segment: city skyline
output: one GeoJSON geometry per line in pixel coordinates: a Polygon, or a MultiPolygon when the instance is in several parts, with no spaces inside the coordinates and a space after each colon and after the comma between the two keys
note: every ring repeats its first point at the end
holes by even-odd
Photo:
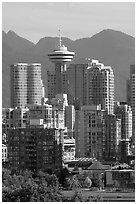
{"type": "Polygon", "coordinates": [[[46,36],[50,36],[54,37],[58,36],[58,30],[61,26],[61,35],[69,38],[75,40],[81,38],[90,37],[104,29],[112,29],[120,31],[135,37],[135,2],[72,2],[28,2],[3,2],[2,7],[2,29],[6,32],[13,30],[21,36],[35,43],[39,42],[39,39],[46,36]]]}
{"type": "Polygon", "coordinates": [[[135,201],[135,18],[135,2],[28,2],[3,2],[2,33],[2,202],[106,202],[135,201]]]}

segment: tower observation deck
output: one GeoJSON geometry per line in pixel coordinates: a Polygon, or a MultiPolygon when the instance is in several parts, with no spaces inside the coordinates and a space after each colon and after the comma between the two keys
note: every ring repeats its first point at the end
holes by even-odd
{"type": "Polygon", "coordinates": [[[56,82],[56,94],[62,93],[62,87],[61,72],[66,71],[66,63],[71,61],[73,58],[75,54],[74,52],[71,52],[66,49],[68,48],[63,45],[61,45],[61,43],[62,39],[61,41],[60,30],[59,33],[59,44],[57,50],[54,50],[52,53],[48,54],[49,59],[55,64],[55,68],[56,82]]]}

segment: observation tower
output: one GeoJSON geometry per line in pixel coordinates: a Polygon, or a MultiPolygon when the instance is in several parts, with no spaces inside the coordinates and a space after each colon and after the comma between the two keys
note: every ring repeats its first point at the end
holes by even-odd
{"type": "Polygon", "coordinates": [[[48,54],[49,59],[55,64],[55,68],[56,84],[55,83],[56,90],[56,94],[62,93],[62,87],[61,72],[66,71],[66,63],[71,61],[73,58],[75,54],[74,52],[71,52],[66,49],[68,48],[63,45],[61,45],[61,40],[62,42],[61,38],[60,31],[59,29],[59,44],[57,50],[54,50],[52,53],[48,54]]]}

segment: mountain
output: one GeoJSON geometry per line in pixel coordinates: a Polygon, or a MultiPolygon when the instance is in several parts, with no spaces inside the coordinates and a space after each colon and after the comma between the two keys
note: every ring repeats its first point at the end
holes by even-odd
{"type": "Polygon", "coordinates": [[[10,30],[7,34],[4,32],[2,32],[2,42],[6,43],[8,45],[14,50],[18,52],[26,52],[24,51],[34,46],[34,43],[31,42],[27,40],[26,39],[19,36],[13,31],[10,30]]]}
{"type": "MultiPolygon", "coordinates": [[[[122,101],[126,101],[126,81],[129,77],[130,69],[130,64],[135,63],[135,38],[124,33],[108,29],[100,32],[91,37],[79,39],[74,41],[68,38],[62,38],[62,44],[68,47],[68,50],[75,52],[75,56],[72,63],[76,63],[80,59],[84,58],[97,59],[105,65],[110,65],[113,69],[115,77],[115,100],[122,101]]],[[[10,31],[6,34],[3,30],[2,35],[2,93],[2,97],[3,107],[10,107],[10,67],[9,69],[10,64],[18,62],[38,62],[42,64],[42,77],[45,87],[47,87],[46,84],[47,80],[46,75],[47,70],[50,70],[54,69],[54,65],[50,62],[47,55],[57,47],[58,39],[55,37],[47,37],[41,38],[37,44],[35,44],[19,36],[14,32],[10,31]]]]}

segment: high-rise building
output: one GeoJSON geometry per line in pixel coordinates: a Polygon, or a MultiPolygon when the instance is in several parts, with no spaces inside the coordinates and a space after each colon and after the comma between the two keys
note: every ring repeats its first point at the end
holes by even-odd
{"type": "Polygon", "coordinates": [[[47,87],[48,85],[47,92],[47,96],[49,99],[54,98],[55,98],[56,93],[55,92],[56,78],[55,71],[47,71],[47,87]]]}
{"type": "Polygon", "coordinates": [[[101,107],[99,106],[94,106],[96,105],[92,106],[83,106],[82,105],[81,110],[76,110],[75,134],[76,150],[76,157],[90,157],[98,159],[102,159],[103,154],[102,147],[102,142],[103,138],[102,131],[103,124],[102,123],[103,115],[103,111],[101,111],[101,107]]]}
{"type": "Polygon", "coordinates": [[[132,139],[134,144],[135,140],[135,64],[131,64],[133,65],[130,65],[130,78],[131,79],[127,80],[127,101],[128,105],[130,105],[132,109],[132,139]]]}
{"type": "Polygon", "coordinates": [[[105,66],[101,63],[98,62],[98,60],[92,60],[91,63],[92,64],[88,66],[86,76],[86,104],[89,105],[97,105],[101,104],[101,108],[104,110],[107,110],[109,114],[113,114],[114,100],[114,76],[112,68],[109,66],[105,66]]]}
{"type": "Polygon", "coordinates": [[[103,158],[105,160],[116,160],[117,157],[118,159],[119,151],[119,147],[121,139],[121,120],[116,117],[116,115],[112,114],[108,114],[107,111],[104,111],[103,114],[103,130],[102,134],[103,138],[102,144],[103,158]]]}
{"type": "Polygon", "coordinates": [[[58,48],[48,55],[49,59],[55,64],[55,81],[56,79],[55,88],[55,95],[61,93],[63,93],[62,76],[62,72],[66,71],[66,66],[67,62],[70,62],[72,60],[75,53],[73,52],[68,51],[67,49],[68,48],[63,45],[61,45],[61,40],[62,42],[61,37],[59,33],[59,44],[58,48]]]}
{"type": "Polygon", "coordinates": [[[70,138],[74,137],[74,133],[75,121],[75,109],[73,105],[69,105],[65,107],[65,127],[67,127],[67,133],[70,138]]]}
{"type": "Polygon", "coordinates": [[[44,97],[44,89],[43,84],[41,78],[41,64],[33,63],[34,64],[21,63],[17,63],[10,66],[10,70],[11,92],[11,106],[12,108],[17,107],[25,107],[27,103],[28,104],[41,104],[41,98],[44,97]]]}
{"type": "Polygon", "coordinates": [[[114,114],[118,117],[117,118],[121,119],[121,139],[131,139],[132,135],[132,111],[130,106],[124,103],[115,102],[114,110],[114,114]]]}
{"type": "Polygon", "coordinates": [[[70,65],[67,70],[68,76],[68,91],[69,93],[68,98],[69,104],[74,104],[76,108],[78,106],[86,105],[86,82],[85,73],[88,66],[88,63],[84,64],[70,64],[70,65]]]}
{"type": "Polygon", "coordinates": [[[19,170],[19,169],[23,170],[28,169],[33,171],[38,170],[42,170],[50,168],[61,168],[63,163],[62,146],[63,140],[63,136],[61,131],[57,129],[53,128],[48,129],[31,127],[33,128],[24,128],[10,129],[9,131],[8,138],[9,136],[8,145],[8,158],[9,164],[11,169],[19,170]]]}
{"type": "Polygon", "coordinates": [[[101,160],[107,160],[116,159],[118,152],[119,145],[121,138],[121,120],[117,118],[114,114],[110,114],[106,111],[101,110],[101,105],[96,106],[94,105],[92,106],[83,106],[82,105],[81,110],[76,110],[75,132],[76,152],[76,157],[90,157],[95,158],[101,160]]]}
{"type": "MultiPolygon", "coordinates": [[[[55,71],[47,71],[47,75],[48,81],[47,83],[48,87],[47,91],[47,95],[49,99],[57,97],[56,96],[56,76],[55,71]]],[[[61,79],[62,89],[62,93],[67,94],[68,94],[69,97],[69,89],[68,84],[69,86],[68,79],[68,72],[66,71],[62,71],[61,74],[61,79]]]]}

